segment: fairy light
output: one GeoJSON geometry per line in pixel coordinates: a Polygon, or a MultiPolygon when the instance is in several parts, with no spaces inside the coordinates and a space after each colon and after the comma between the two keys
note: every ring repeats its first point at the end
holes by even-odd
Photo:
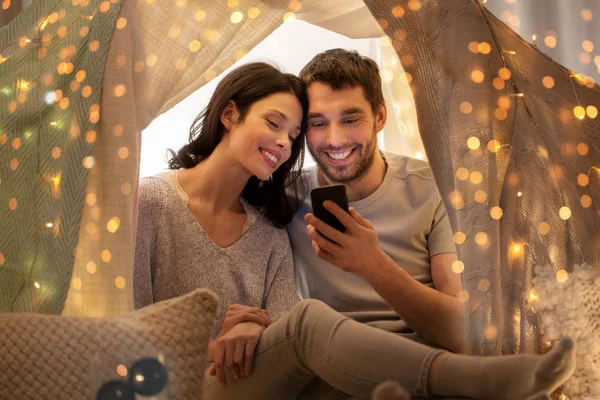
{"type": "Polygon", "coordinates": [[[461,274],[464,270],[465,267],[463,262],[457,260],[452,263],[452,271],[457,274],[461,274]]]}
{"type": "Polygon", "coordinates": [[[25,80],[19,80],[18,82],[17,80],[17,85],[20,90],[24,91],[28,89],[31,83],[25,80]]]}
{"type": "Polygon", "coordinates": [[[556,272],[556,278],[559,283],[563,283],[567,281],[568,279],[568,273],[566,270],[562,269],[556,272]]]}
{"type": "Polygon", "coordinates": [[[48,19],[45,19],[42,23],[41,27],[40,25],[40,30],[43,31],[46,27],[48,25],[49,21],[48,19]]]}
{"type": "Polygon", "coordinates": [[[551,35],[549,35],[544,38],[544,43],[547,47],[551,48],[555,48],[557,44],[557,41],[555,37],[551,35]]]}
{"type": "Polygon", "coordinates": [[[522,245],[516,243],[511,246],[511,251],[515,254],[520,254],[522,250],[522,245]]]}
{"type": "Polygon", "coordinates": [[[537,301],[539,300],[539,296],[535,290],[533,289],[531,289],[529,293],[529,301],[537,301]]]}
{"type": "Polygon", "coordinates": [[[585,108],[580,105],[579,105],[574,108],[573,112],[576,118],[582,120],[585,118],[586,112],[585,108]]]}
{"type": "Polygon", "coordinates": [[[61,176],[59,175],[57,175],[53,177],[52,176],[51,181],[54,186],[58,186],[59,185],[61,180],[61,176]]]}
{"type": "Polygon", "coordinates": [[[567,220],[571,217],[572,214],[570,208],[565,206],[564,206],[560,208],[559,213],[560,218],[566,221],[567,220]]]}
{"type": "Polygon", "coordinates": [[[126,366],[122,364],[119,364],[117,367],[117,374],[122,377],[126,377],[128,373],[128,370],[126,366]]]}
{"type": "Polygon", "coordinates": [[[532,42],[534,47],[537,47],[537,36],[534,34],[532,37],[532,42]]]}

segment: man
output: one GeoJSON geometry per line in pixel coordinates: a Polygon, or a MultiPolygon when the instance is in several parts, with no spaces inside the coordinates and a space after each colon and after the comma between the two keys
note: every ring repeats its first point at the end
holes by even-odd
{"type": "Polygon", "coordinates": [[[448,218],[427,162],[380,151],[377,144],[377,133],[384,128],[387,116],[378,68],[374,61],[355,52],[336,49],[317,54],[302,70],[300,76],[308,86],[309,105],[307,145],[318,166],[304,171],[309,191],[315,187],[342,183],[346,188],[351,208],[349,215],[332,203],[330,210],[346,227],[346,233],[338,232],[317,219],[311,212],[310,196],[306,197],[299,212],[288,226],[294,257],[297,287],[301,297],[319,299],[338,311],[359,321],[393,332],[410,335],[415,339],[459,353],[465,352],[464,306],[455,298],[461,289],[460,277],[451,270],[452,263],[457,259],[448,218]]]}

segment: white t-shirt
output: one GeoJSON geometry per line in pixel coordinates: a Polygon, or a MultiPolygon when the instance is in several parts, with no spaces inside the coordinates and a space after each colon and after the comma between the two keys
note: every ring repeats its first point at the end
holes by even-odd
{"type": "MultiPolygon", "coordinates": [[[[360,214],[372,222],[378,235],[380,247],[402,268],[421,283],[433,287],[429,258],[437,254],[456,252],[451,229],[447,215],[429,166],[426,162],[401,155],[383,153],[388,166],[382,185],[368,197],[349,204],[360,214]]],[[[305,214],[312,211],[310,196],[307,196],[298,212],[287,227],[291,242],[294,259],[296,285],[301,299],[312,298],[321,300],[336,310],[357,320],[392,332],[411,333],[410,329],[369,284],[366,280],[355,274],[346,272],[318,258],[311,247],[311,241],[306,231],[305,214]]],[[[317,167],[303,171],[309,191],[318,186],[317,167]]]]}

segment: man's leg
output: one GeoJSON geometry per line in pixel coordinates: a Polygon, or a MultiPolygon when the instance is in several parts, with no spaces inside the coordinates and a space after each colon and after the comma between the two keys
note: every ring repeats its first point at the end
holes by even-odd
{"type": "Polygon", "coordinates": [[[323,303],[315,300],[305,300],[297,305],[287,314],[265,330],[258,345],[251,376],[235,381],[228,372],[226,389],[220,386],[215,377],[205,375],[206,381],[202,399],[208,400],[247,399],[295,399],[317,375],[339,392],[345,392],[354,397],[369,398],[377,383],[389,380],[397,380],[408,390],[415,393],[426,393],[430,365],[434,357],[441,352],[397,337],[393,334],[361,324],[338,313],[323,303]]]}
{"type": "Polygon", "coordinates": [[[297,305],[287,314],[264,331],[258,347],[251,376],[235,381],[228,375],[228,387],[223,389],[214,379],[208,378],[203,396],[204,400],[249,399],[295,399],[306,385],[317,376],[333,387],[354,397],[369,398],[377,383],[391,380],[398,381],[411,395],[432,394],[443,396],[463,396],[479,399],[494,399],[503,400],[526,399],[535,394],[550,394],[571,376],[575,368],[575,344],[569,339],[564,339],[545,356],[519,355],[492,357],[478,357],[458,355],[425,346],[391,333],[364,325],[341,315],[319,301],[305,300],[297,305]]]}
{"type": "MultiPolygon", "coordinates": [[[[347,394],[340,391],[328,384],[320,378],[317,377],[307,385],[298,397],[297,400],[349,400],[353,398],[347,394]]],[[[416,333],[404,333],[390,332],[401,337],[431,347],[436,347],[426,341],[416,333]]],[[[377,325],[367,324],[369,326],[386,331],[387,330],[377,325]]],[[[395,381],[387,381],[391,383],[395,381]]]]}

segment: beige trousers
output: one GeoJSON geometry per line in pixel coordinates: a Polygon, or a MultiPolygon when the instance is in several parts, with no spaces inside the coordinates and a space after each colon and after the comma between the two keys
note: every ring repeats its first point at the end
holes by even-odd
{"type": "Polygon", "coordinates": [[[267,328],[263,333],[257,348],[252,375],[235,381],[229,371],[227,375],[228,386],[224,388],[206,372],[202,400],[240,400],[297,399],[302,393],[302,398],[361,398],[368,399],[377,384],[389,380],[396,380],[413,395],[427,395],[429,372],[433,359],[443,351],[429,347],[397,335],[359,323],[342,315],[320,301],[314,300],[304,300],[296,305],[291,311],[267,328]]]}

